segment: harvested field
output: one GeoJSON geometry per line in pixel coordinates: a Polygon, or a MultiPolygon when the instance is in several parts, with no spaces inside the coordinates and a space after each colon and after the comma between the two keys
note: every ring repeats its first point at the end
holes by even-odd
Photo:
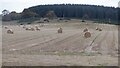
{"type": "MultiPolygon", "coordinates": [[[[117,66],[118,64],[118,26],[114,25],[102,24],[96,24],[91,22],[93,21],[86,21],[88,22],[87,26],[85,23],[80,22],[77,20],[71,20],[73,21],[62,23],[54,23],[52,20],[52,23],[41,23],[44,24],[44,27],[40,27],[40,31],[28,31],[23,28],[18,26],[19,25],[10,25],[4,24],[8,26],[8,28],[13,29],[14,33],[15,34],[7,34],[6,31],[7,31],[4,27],[2,30],[3,33],[2,36],[3,37],[2,42],[3,62],[2,64],[6,66],[9,65],[14,66],[12,65],[16,66],[20,65],[21,66],[38,66],[43,65],[41,66],[66,65],[75,65],[84,66],[88,65],[107,66],[117,66]],[[84,33],[83,31],[86,27],[88,28],[91,34],[91,37],[87,38],[84,37],[84,33]],[[62,27],[63,31],[61,34],[57,33],[57,31],[59,27],[62,27]],[[102,28],[102,31],[96,31],[96,27],[98,27],[102,28]]],[[[37,25],[41,25],[42,24],[35,24],[37,25]]]]}

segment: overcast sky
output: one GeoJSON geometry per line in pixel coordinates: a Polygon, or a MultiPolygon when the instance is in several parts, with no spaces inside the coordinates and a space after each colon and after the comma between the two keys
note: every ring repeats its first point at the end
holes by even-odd
{"type": "Polygon", "coordinates": [[[64,4],[68,3],[75,4],[83,4],[98,5],[111,6],[118,7],[118,3],[120,0],[0,0],[0,7],[1,5],[0,10],[0,14],[4,8],[5,9],[6,9],[10,11],[22,12],[23,9],[26,8],[33,6],[39,5],[43,4],[41,5],[46,4],[63,4],[64,2],[64,4]]]}

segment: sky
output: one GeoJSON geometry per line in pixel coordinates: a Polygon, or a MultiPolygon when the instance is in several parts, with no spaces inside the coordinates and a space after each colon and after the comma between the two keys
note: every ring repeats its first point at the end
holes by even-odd
{"type": "Polygon", "coordinates": [[[120,0],[0,0],[0,8],[1,6],[0,11],[0,15],[2,12],[2,10],[6,9],[10,11],[11,13],[11,11],[22,12],[24,8],[28,8],[32,6],[40,5],[51,4],[69,4],[67,3],[74,4],[82,4],[97,5],[101,5],[108,6],[112,7],[110,6],[114,7],[118,7],[118,3],[120,0]]]}

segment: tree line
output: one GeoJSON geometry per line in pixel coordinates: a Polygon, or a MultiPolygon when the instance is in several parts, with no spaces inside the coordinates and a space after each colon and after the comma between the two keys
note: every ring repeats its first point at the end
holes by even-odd
{"type": "Polygon", "coordinates": [[[111,7],[100,6],[98,5],[99,6],[95,5],[89,5],[73,4],[55,4],[51,5],[39,5],[30,7],[25,9],[20,13],[19,12],[20,16],[19,18],[22,19],[34,17],[50,17],[48,18],[55,17],[70,18],[86,19],[93,20],[98,20],[113,21],[119,21],[119,10],[120,10],[119,8],[111,7]]]}

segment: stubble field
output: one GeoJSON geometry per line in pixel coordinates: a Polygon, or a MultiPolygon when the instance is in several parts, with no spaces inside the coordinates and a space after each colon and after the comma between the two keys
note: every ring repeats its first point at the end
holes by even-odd
{"type": "Polygon", "coordinates": [[[72,66],[70,65],[85,66],[89,66],[93,65],[98,66],[117,66],[118,64],[118,26],[114,25],[102,24],[93,23],[93,21],[86,21],[86,23],[82,22],[73,19],[67,22],[61,21],[63,22],[57,23],[56,22],[58,21],[50,21],[50,23],[45,23],[37,24],[25,25],[28,26],[32,26],[34,27],[36,25],[40,27],[40,31],[30,31],[26,30],[20,26],[16,24],[16,25],[11,24],[10,26],[9,23],[10,22],[5,22],[5,24],[3,24],[2,33],[2,55],[3,53],[2,64],[4,66],[48,66],[52,66],[65,65],[72,66]],[[91,33],[91,37],[89,38],[85,38],[84,35],[85,32],[82,31],[86,28],[88,28],[89,32],[91,33]],[[8,26],[8,29],[12,29],[14,32],[14,34],[7,34],[7,29],[4,28],[4,26],[8,26]],[[59,27],[62,27],[63,31],[63,33],[57,33],[57,31],[59,27]],[[96,27],[102,28],[102,31],[100,31],[96,30],[96,27]],[[43,25],[45,26],[40,26],[43,25]]]}

